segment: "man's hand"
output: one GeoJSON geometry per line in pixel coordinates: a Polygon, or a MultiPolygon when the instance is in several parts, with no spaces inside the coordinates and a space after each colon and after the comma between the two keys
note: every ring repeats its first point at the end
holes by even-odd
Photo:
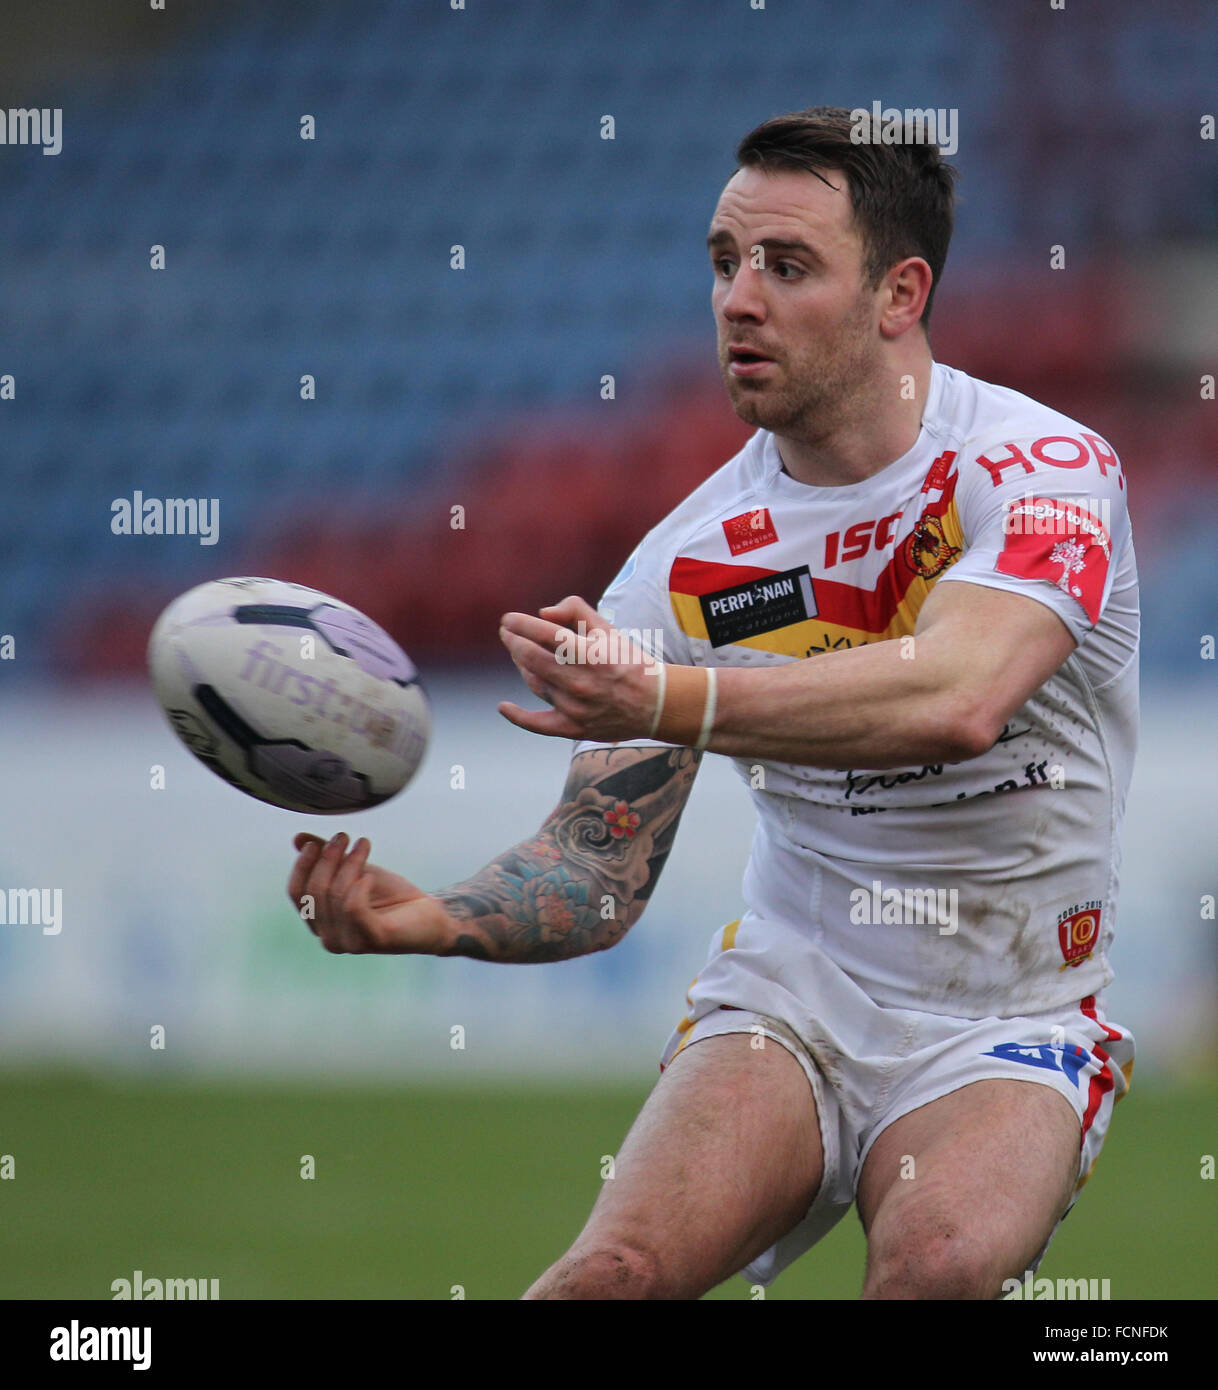
{"type": "Polygon", "coordinates": [[[530,690],[553,707],[550,711],[529,711],[507,700],[498,705],[499,712],[512,723],[530,732],[557,737],[610,742],[649,736],[660,692],[657,676],[658,662],[606,622],[586,601],[574,595],[540,610],[540,617],[516,612],[504,614],[499,635],[530,690]]]}
{"type": "Polygon", "coordinates": [[[303,832],[293,840],[299,854],[289,879],[288,896],[327,951],[334,953],[402,953],[447,954],[455,936],[455,925],[442,904],[402,877],[366,862],[371,843],[365,838],[358,839],[349,853],[344,855],[348,837],[341,833],[328,842],[303,832]]]}

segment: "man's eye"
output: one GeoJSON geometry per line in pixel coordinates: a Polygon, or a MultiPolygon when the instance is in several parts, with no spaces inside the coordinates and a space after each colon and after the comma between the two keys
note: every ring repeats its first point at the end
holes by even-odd
{"type": "Polygon", "coordinates": [[[775,267],[776,271],[788,270],[794,273],[791,275],[782,275],[781,278],[788,279],[798,275],[802,273],[801,268],[797,264],[787,261],[779,261],[775,267]]]}
{"type": "Polygon", "coordinates": [[[721,274],[725,266],[730,266],[734,263],[726,258],[720,258],[714,262],[714,267],[717,274],[721,274]]]}

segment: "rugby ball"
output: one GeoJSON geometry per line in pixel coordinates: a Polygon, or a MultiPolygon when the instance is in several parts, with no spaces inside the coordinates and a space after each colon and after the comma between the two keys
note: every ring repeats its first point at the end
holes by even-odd
{"type": "Polygon", "coordinates": [[[248,577],[211,580],[181,595],[162,612],[149,636],[148,659],[153,688],[174,732],[196,758],[231,785],[271,805],[306,813],[339,814],[374,807],[400,792],[414,776],[430,737],[430,711],[414,664],[386,632],[353,607],[315,589],[275,579],[248,577]]]}

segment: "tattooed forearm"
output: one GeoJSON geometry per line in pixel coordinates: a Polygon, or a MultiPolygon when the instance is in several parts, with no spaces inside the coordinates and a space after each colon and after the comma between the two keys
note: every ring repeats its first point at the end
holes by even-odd
{"type": "Polygon", "coordinates": [[[701,756],[687,748],[635,748],[593,750],[575,758],[562,799],[536,836],[506,851],[471,879],[433,893],[468,930],[458,936],[450,953],[503,962],[522,963],[561,960],[614,946],[642,914],[669,853],[701,756]]]}

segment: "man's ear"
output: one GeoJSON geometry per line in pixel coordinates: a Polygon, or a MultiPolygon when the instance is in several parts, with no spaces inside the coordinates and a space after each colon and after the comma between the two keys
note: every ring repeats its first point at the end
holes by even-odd
{"type": "Polygon", "coordinates": [[[881,331],[886,337],[895,338],[908,331],[922,320],[924,309],[933,285],[933,275],[925,258],[915,256],[907,258],[891,267],[884,279],[886,298],[880,320],[881,331]]]}

